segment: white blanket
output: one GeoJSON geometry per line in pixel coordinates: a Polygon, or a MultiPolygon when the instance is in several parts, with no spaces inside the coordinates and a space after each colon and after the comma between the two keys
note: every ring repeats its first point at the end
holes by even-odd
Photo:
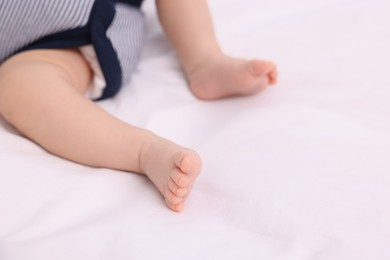
{"type": "Polygon", "coordinates": [[[160,195],[143,176],[105,169],[94,169],[57,158],[23,137],[0,118],[0,260],[138,259],[256,259],[279,260],[330,259],[335,260],[390,259],[390,10],[390,2],[386,0],[282,0],[270,1],[210,0],[219,40],[225,51],[235,56],[270,59],[279,65],[280,83],[255,96],[212,102],[199,101],[191,95],[172,49],[158,24],[153,0],[144,3],[148,26],[148,39],[138,70],[130,83],[113,99],[98,103],[107,111],[128,122],[148,129],[198,151],[204,160],[204,167],[183,213],[177,214],[167,209],[160,195]]]}

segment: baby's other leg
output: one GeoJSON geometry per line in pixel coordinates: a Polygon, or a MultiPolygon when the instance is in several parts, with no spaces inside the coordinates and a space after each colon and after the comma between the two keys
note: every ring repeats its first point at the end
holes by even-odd
{"type": "Polygon", "coordinates": [[[166,203],[172,210],[179,211],[183,209],[185,201],[197,176],[200,171],[201,163],[199,156],[194,152],[157,136],[150,132],[130,125],[113,117],[83,95],[91,81],[91,72],[87,63],[79,52],[75,50],[33,50],[16,55],[1,65],[0,70],[0,114],[26,136],[53,154],[88,166],[108,168],[138,173],[147,175],[166,199],[166,203]]]}
{"type": "Polygon", "coordinates": [[[161,23],[168,37],[177,51],[180,60],[189,82],[190,87],[195,96],[199,98],[208,100],[240,95],[248,95],[256,93],[270,84],[275,84],[277,80],[277,72],[276,67],[272,62],[255,59],[251,60],[239,59],[223,54],[216,38],[210,13],[206,0],[172,0],[168,1],[162,0],[157,0],[158,11],[161,23]]]}

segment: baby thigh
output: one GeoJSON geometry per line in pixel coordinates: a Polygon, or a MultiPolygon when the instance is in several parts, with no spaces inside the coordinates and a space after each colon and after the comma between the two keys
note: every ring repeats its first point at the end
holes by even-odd
{"type": "Polygon", "coordinates": [[[6,87],[4,79],[9,79],[16,76],[20,80],[42,76],[49,77],[59,77],[65,80],[79,92],[84,94],[89,86],[92,78],[92,73],[88,63],[77,49],[44,49],[38,50],[26,51],[13,56],[0,65],[0,88],[6,87]]]}
{"type": "MultiPolygon", "coordinates": [[[[29,120],[23,116],[29,114],[21,112],[26,109],[29,103],[35,96],[39,96],[44,101],[45,94],[54,90],[60,85],[68,87],[81,94],[85,93],[92,79],[92,73],[88,64],[83,57],[77,50],[69,49],[61,49],[57,50],[35,50],[23,52],[13,56],[0,65],[0,114],[14,125],[19,123],[14,120],[18,121],[29,120]]],[[[46,100],[47,103],[51,100],[46,100]]]]}

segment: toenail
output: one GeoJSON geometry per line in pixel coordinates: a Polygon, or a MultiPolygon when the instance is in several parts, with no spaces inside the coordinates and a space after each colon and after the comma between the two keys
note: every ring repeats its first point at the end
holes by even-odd
{"type": "Polygon", "coordinates": [[[175,208],[177,212],[179,212],[183,211],[184,207],[184,206],[182,203],[181,205],[177,205],[175,208]]]}
{"type": "Polygon", "coordinates": [[[178,197],[174,196],[172,196],[171,201],[173,204],[176,204],[182,201],[182,199],[178,197]]]}
{"type": "Polygon", "coordinates": [[[189,182],[187,178],[180,178],[179,180],[179,184],[180,186],[184,186],[188,185],[188,181],[189,182]]]}
{"type": "Polygon", "coordinates": [[[178,189],[176,193],[178,194],[176,195],[183,196],[187,193],[187,189],[181,188],[179,189],[178,189]]]}

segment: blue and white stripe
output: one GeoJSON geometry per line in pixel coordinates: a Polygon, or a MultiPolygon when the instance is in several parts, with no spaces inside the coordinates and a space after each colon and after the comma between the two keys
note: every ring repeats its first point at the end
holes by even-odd
{"type": "Polygon", "coordinates": [[[0,63],[20,49],[46,36],[62,31],[84,26],[88,21],[91,10],[95,0],[4,0],[0,0],[0,63]]]}
{"type": "Polygon", "coordinates": [[[123,74],[122,76],[125,82],[126,82],[130,79],[131,73],[126,73],[134,70],[138,62],[144,40],[144,19],[143,14],[138,9],[118,2],[116,5],[116,13],[113,21],[107,32],[107,36],[111,41],[119,59],[123,74]],[[126,59],[122,58],[126,56],[126,59]]]}

